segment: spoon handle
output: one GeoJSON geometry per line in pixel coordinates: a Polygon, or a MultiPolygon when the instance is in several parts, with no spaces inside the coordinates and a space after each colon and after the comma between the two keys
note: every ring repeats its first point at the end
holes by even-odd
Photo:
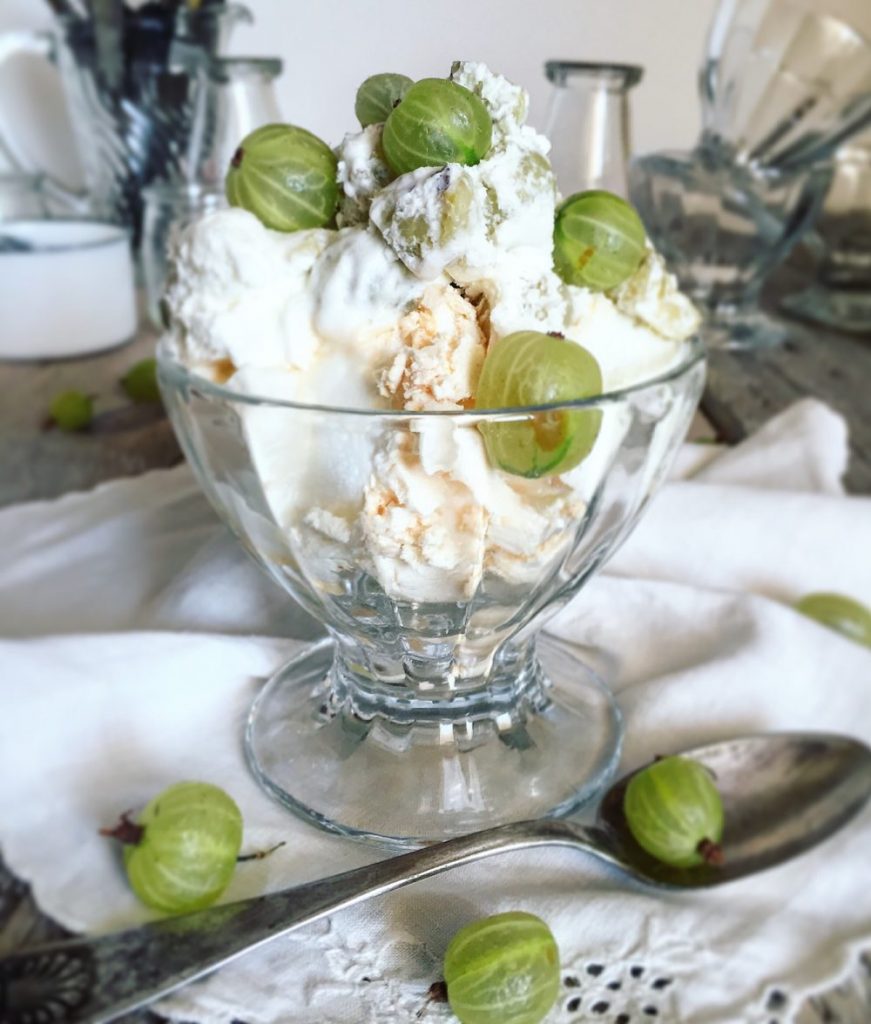
{"type": "Polygon", "coordinates": [[[23,1024],[32,1020],[61,1021],[67,1024],[101,1024],[145,1005],[274,938],[344,908],[434,874],[501,852],[546,844],[579,845],[596,852],[595,832],[559,821],[541,820],[505,825],[416,850],[322,880],[182,916],[163,919],[147,925],[103,937],[66,940],[15,953],[0,960],[0,1016],[4,1024],[23,1024]]]}

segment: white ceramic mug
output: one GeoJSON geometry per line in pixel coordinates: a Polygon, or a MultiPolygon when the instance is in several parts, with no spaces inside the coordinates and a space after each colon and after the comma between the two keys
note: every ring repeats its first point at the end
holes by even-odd
{"type": "Polygon", "coordinates": [[[126,230],[107,223],[81,220],[22,220],[0,222],[0,272],[0,358],[20,360],[69,357],[99,351],[131,340],[137,329],[136,295],[129,236],[126,230]],[[16,242],[24,247],[13,248],[16,242]]]}

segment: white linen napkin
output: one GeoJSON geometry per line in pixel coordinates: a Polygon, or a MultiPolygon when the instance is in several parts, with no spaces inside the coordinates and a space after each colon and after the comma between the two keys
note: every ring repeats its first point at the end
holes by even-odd
{"type": "MultiPolygon", "coordinates": [[[[317,832],[274,805],[247,774],[241,749],[241,724],[260,682],[300,646],[281,637],[311,637],[318,630],[237,549],[182,466],[51,502],[10,507],[0,513],[0,693],[0,849],[12,871],[31,883],[40,908],[72,929],[102,932],[148,919],[126,886],[115,849],[96,832],[173,781],[194,777],[223,785],[243,808],[247,849],[288,842],[267,859],[240,865],[225,900],[299,883],[379,858],[378,851],[317,832]]],[[[783,1024],[792,1019],[804,996],[847,977],[871,941],[871,892],[867,870],[871,815],[867,812],[824,847],[777,869],[711,893],[653,894],[582,854],[554,849],[508,855],[417,884],[284,938],[158,1004],[159,1013],[204,1024],[252,1024],[413,1021],[440,969],[440,958],[453,931],[475,917],[508,909],[527,909],[547,919],[560,944],[564,985],[550,1021],[783,1024]]],[[[628,726],[621,773],[660,753],[735,734],[770,729],[829,729],[871,741],[871,652],[797,615],[787,604],[809,590],[834,589],[871,603],[871,499],[843,496],[838,480],[846,462],[845,425],[830,409],[805,400],[732,451],[687,445],[680,466],[621,553],[548,628],[569,642],[580,644],[615,689],[628,726]]],[[[448,1019],[448,1010],[431,1005],[425,1019],[448,1019]]]]}

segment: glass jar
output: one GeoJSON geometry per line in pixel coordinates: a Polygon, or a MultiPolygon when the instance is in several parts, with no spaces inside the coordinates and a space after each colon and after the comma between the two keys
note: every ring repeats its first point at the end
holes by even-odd
{"type": "Polygon", "coordinates": [[[283,121],[275,92],[275,81],[282,74],[283,64],[279,58],[259,57],[226,57],[213,60],[209,68],[210,96],[206,106],[212,112],[215,128],[213,145],[204,154],[205,159],[198,173],[199,180],[217,185],[223,181],[231,159],[241,140],[252,131],[263,125],[283,121]]]}
{"type": "MultiPolygon", "coordinates": [[[[52,196],[62,197],[80,215],[100,217],[131,228],[135,248],[141,236],[143,188],[157,181],[199,180],[199,169],[212,151],[213,137],[208,112],[210,62],[218,57],[235,26],[253,20],[250,11],[239,3],[200,6],[147,4],[135,9],[124,7],[121,25],[102,25],[98,32],[93,20],[65,14],[55,18],[50,31],[20,31],[0,34],[0,64],[20,53],[36,54],[51,62],[59,72],[86,181],[86,194],[71,194],[59,183],[48,180],[52,196]]],[[[0,123],[0,141],[18,169],[32,172],[37,169],[12,132],[0,123]]]]}
{"type": "Polygon", "coordinates": [[[226,205],[223,188],[192,183],[188,184],[154,184],[143,191],[144,215],[141,260],[146,296],[146,308],[149,319],[157,329],[162,330],[167,326],[162,311],[162,301],[172,250],[182,229],[201,216],[226,205]]]}

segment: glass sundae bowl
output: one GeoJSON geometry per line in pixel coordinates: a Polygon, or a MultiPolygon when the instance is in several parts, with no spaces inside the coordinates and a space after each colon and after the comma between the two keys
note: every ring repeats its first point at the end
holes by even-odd
{"type": "Polygon", "coordinates": [[[256,778],[285,806],[330,831],[397,845],[416,845],[513,820],[569,812],[599,792],[617,762],[621,733],[619,713],[608,688],[567,649],[536,638],[545,619],[568,601],[624,538],[665,473],[694,411],[704,377],[698,313],[647,238],[638,213],[620,196],[594,189],[559,202],[547,140],[526,124],[526,91],[479,63],[456,61],[448,78],[413,81],[391,73],[372,75],[359,88],[354,108],[361,126],[334,148],[297,126],[267,125],[241,140],[226,180],[230,208],[209,214],[180,235],[166,298],[170,328],[159,350],[159,375],[168,410],[193,469],[219,513],[269,575],[326,628],[327,638],[282,668],[259,694],[246,727],[246,751],[256,778]]]}
{"type": "Polygon", "coordinates": [[[700,343],[690,341],[679,364],[642,384],[560,405],[486,411],[426,412],[355,410],[269,399],[208,380],[179,363],[165,340],[159,348],[159,379],[167,408],[186,455],[211,503],[260,566],[301,606],[323,623],[328,636],[280,669],[257,696],[244,738],[250,766],[267,790],[290,809],[330,831],[400,845],[414,845],[541,814],[568,814],[600,791],[616,765],[621,741],[620,713],[607,687],[571,650],[539,634],[545,620],[569,601],[624,540],[663,479],[688,426],[703,386],[704,362],[700,343]],[[568,474],[532,479],[490,471],[482,438],[495,445],[512,431],[532,430],[541,438],[564,417],[594,441],[588,454],[568,474]]]}

